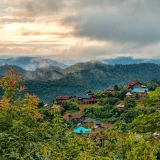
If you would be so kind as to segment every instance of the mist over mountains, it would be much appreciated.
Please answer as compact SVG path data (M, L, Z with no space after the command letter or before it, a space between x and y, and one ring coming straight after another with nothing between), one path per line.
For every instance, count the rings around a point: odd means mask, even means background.
M21 67L27 70L36 70L37 68L51 66L57 66L61 68L65 68L68 66L64 64L53 60L41 58L39 57L13 57L14 58L0 59L0 65L8 64L9 65L16 65Z

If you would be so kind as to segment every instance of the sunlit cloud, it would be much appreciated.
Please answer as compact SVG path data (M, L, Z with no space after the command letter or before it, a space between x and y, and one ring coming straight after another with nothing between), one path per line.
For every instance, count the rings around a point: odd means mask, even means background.
M2 0L0 2L0 56L49 56L50 58L63 59L82 60L99 59L112 58L120 56L132 56L135 58L160 58L159 50L160 48L160 21L159 17L160 11L160 0L140 0L138 1L132 0L67 0Z

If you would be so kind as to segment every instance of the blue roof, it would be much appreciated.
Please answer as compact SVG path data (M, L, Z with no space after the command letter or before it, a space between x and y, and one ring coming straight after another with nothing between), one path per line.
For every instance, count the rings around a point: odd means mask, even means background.
M84 134L91 133L91 129L86 128L82 126L78 127L78 128L74 130L74 132L79 134L84 133Z
M92 95L84 95L80 96L75 96L79 99L88 99L92 97Z
M144 90L148 91L148 88L135 88L131 91L134 93L135 93L141 90L146 91Z

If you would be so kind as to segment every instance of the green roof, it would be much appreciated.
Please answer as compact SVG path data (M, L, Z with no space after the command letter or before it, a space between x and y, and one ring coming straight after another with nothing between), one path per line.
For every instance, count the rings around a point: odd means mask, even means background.
M84 133L85 134L93 132L91 130L91 129L83 127L84 126L82 126L78 127L78 128L74 130L74 132L79 134Z
M136 93L141 90L146 91L144 90L148 91L148 88L135 88L131 91L134 93Z
M98 120L92 118L88 118L83 121L85 123L91 123L100 124L102 123Z

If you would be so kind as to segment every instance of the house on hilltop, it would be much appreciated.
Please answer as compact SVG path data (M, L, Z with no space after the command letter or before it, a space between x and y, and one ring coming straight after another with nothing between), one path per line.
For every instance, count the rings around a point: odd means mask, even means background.
M62 102L68 100L72 99L72 96L60 96L55 100L57 100L57 104L62 104Z
M92 124L97 124L95 125L100 126L102 123L98 120L92 118L88 118L84 120L83 123L85 124L89 124L87 123Z
M63 118L67 120L68 121L69 121L73 118L75 118L78 124L79 123L83 123L84 119L85 121L85 116L81 114L74 114L68 113L64 115L63 114Z
M122 111L124 111L124 106L125 108L124 102L122 102L118 104L117 107L118 108Z
M88 91L87 94L87 95L91 95L94 96L94 93L92 91Z
M70 113L66 113L68 114L62 115L64 116L62 117L68 121L70 121L72 118L72 114Z
M85 116L80 114L76 114L72 115L73 117L71 118L75 118L77 121L77 123L81 123L85 120Z
M111 86L109 86L105 91L105 93L109 92L114 93L114 88Z
M148 94L148 88L146 87L141 88L143 87L139 88L134 88L132 91L133 94L138 93L139 97L146 97Z
M76 96L74 97L75 101L79 102L83 104L92 104L96 103L96 100L94 96L92 95L83 95L81 96Z
M132 93L128 92L127 91L126 97L130 97L130 98L134 95Z
M128 89L141 88L141 85L144 85L138 81L132 81L134 82L130 82L126 87Z

